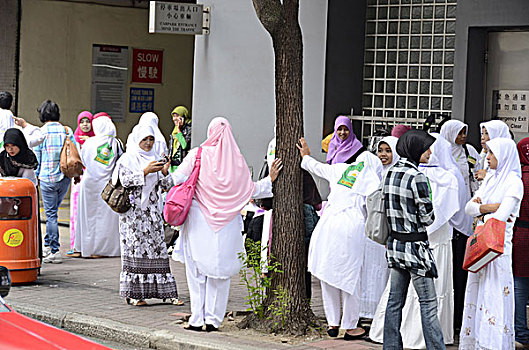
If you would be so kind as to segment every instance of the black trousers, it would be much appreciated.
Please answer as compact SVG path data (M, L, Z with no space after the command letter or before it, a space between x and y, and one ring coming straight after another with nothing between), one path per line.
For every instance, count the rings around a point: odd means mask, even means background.
M454 229L452 242L453 256L453 275L454 297L454 328L456 331L460 330L462 322L465 295L468 272L462 269L465 252L467 239L469 237Z

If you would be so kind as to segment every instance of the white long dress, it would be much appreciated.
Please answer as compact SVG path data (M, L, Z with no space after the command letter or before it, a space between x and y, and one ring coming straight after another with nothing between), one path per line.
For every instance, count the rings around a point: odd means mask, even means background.
M86 167L82 178L79 193L78 218L75 231L76 235L74 250L80 252L84 258L92 255L109 256L120 256L119 214L113 211L101 198L101 193L111 177L113 172L118 155L117 145L113 150L114 154L113 158L108 161L108 165L103 159L103 163L96 160L98 153L105 152L101 147L101 141L97 135L85 141L80 153L83 163Z
M452 248L451 241L453 229L448 220L459 210L457 201L450 201L458 196L458 183L456 177L447 171L436 166L432 167L419 168L428 178L431 186L434 210L436 215L434 223L427 228L428 239L438 272L438 278L434 279L437 298L437 311L445 344L450 344L454 343L453 324L453 316L454 310L452 254ZM419 298L413 285L410 283L405 304L402 310L401 334L404 348L419 349L425 349L426 345L423 336ZM390 289L390 280L387 284L376 311L371 327L369 336L373 341L382 343L383 339L385 315Z
M485 216L485 221L492 217L506 222L504 246L504 253L476 273L469 273L466 290L459 348L464 350L477 349L514 349L514 288L512 268L512 243L514 220L512 216L518 215L521 200L514 200L510 195L509 191L515 191L520 197L523 193L523 186L520 179L513 176L505 182L510 184L500 207L496 213ZM481 192L477 191L476 197L480 196ZM506 221L510 216L511 222ZM479 214L479 206L476 213ZM467 213L469 213L467 204Z
M360 309L360 287L366 242L365 233L365 218L366 214L365 203L366 197L379 186L382 164L377 157L368 152L363 152L352 165L343 163L331 165L321 163L309 156L302 157L302 168L317 176L321 177L330 182L330 193L326 207L313 232L309 248L308 261L308 270L314 276L327 285L347 294L348 306L344 305L344 309L349 308L352 304L357 306L343 311L356 313L353 315L344 315L341 326L348 329L356 327ZM329 306L329 310L325 310L329 325L337 326L339 319L336 311L330 305L339 305L340 300L324 300L324 306Z

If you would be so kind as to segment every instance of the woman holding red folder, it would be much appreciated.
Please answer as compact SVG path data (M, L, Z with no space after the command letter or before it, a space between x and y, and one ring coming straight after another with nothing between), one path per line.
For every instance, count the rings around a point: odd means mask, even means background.
M491 175L487 177L472 199L467 204L465 208L467 214L479 218L483 223L491 218L506 222L506 226L503 255L492 261L477 273L469 273L466 290L462 324L460 338L460 349L514 349L514 292L511 261L512 257L512 240L514 221L519 214L520 204L523 194L523 184L521 180L521 169L516 144L511 139L503 138L497 138L486 142L489 152L487 158L491 171Z

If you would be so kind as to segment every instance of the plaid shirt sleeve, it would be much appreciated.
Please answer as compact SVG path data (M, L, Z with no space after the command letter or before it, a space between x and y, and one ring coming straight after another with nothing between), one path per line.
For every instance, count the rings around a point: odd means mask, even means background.
M431 199L431 193L430 188L427 177L424 174L420 173L414 177L411 184L413 191L416 195L415 200L417 207L418 218L424 226L428 226L433 223L435 218L434 211Z

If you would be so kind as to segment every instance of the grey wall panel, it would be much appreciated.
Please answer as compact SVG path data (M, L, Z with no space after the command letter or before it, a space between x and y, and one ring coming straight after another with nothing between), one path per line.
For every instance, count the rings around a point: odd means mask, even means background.
M454 86L452 108L454 118L464 120L469 123L471 129L475 129L484 116L483 105L474 109L479 103L483 104L483 97L479 98L475 95L484 93L483 70L479 67L475 67L475 64L484 64L484 60L476 57L469 58L475 54L479 55L483 45L475 40L486 41L486 36L483 31L470 30L470 27L487 31L497 29L511 29L529 26L529 2L525 0L458 0L457 5L456 30L456 45L454 79ZM471 140L475 141L477 135L471 134Z

